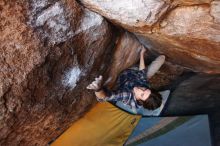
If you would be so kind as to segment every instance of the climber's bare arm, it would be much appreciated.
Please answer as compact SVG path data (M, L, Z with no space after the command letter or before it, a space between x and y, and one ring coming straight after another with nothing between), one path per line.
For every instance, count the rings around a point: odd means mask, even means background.
M148 80L149 79L154 75L156 74L156 73L164 63L165 61L165 56L163 55L158 56L148 67L147 76ZM140 54L140 59L139 70L145 69L146 65L145 67L144 56L144 55L146 51L146 49L142 46Z
M143 46L141 49L140 55L140 59L139 70L145 69L146 65L145 67L144 56L144 55L146 51L146 50Z

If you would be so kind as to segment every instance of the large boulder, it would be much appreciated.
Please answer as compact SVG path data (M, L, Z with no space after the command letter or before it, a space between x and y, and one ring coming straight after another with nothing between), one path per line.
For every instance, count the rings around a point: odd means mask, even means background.
M121 0L120 2L115 0L80 0L82 4L92 10L104 16L114 23L121 26L126 29L137 34L139 38L146 47L158 53L162 53L169 57L172 62L182 65L195 71L210 73L220 73L220 50L219 52L220 44L220 13L219 9L220 5L220 1L212 1L208 0L196 1L189 0L185 1L181 0L176 0L172 1L168 0L145 0L141 1L137 0Z
M75 1L67 0L54 1L50 0L35 0L25 1L19 0L17 1L1 1L0 4L0 49L0 109L0 145L8 145L12 146L23 145L45 145L51 140L60 134L73 122L82 116L96 101L92 92L88 92L85 88L94 77L105 70L111 49L111 45L115 38L112 32L112 27L101 16L78 5Z

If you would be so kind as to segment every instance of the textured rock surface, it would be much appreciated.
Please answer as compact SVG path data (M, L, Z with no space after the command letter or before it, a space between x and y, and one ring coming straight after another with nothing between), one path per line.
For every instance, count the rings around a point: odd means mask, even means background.
M112 58L107 71L106 71L108 74L108 79L106 79L106 83L105 84L112 88L113 87L119 73L125 69L126 69L132 66L139 61L139 54L141 45L134 35L131 34L126 32L127 33L122 33L120 37L117 39L117 43L114 49L114 55Z
M46 0L16 1L10 1L2 0L0 4L0 66L0 145L7 145L14 146L21 145L25 146L36 145L45 145L53 138L57 136L73 122L81 116L96 102L93 94L85 89L86 85L97 75L97 72L101 72L105 70L105 66L111 46L111 42L114 42L112 32L112 28L101 16L81 7L74 1L67 0L59 1Z
M136 0L119 0L121 1L113 0L107 0L109 1L101 0L80 0L86 7L97 12L113 21L115 23L123 26L123 27L136 32L144 32L151 29L151 26L155 24L159 19L162 15L164 15L170 6L168 1L160 0L154 1L156 0L142 0L144 1Z
M160 1L150 0L139 1L137 0L124 0L119 2L114 0L105 1L103 0L80 0L84 5L90 9L99 13L112 21L112 22L140 35L142 42L144 42L145 46L157 52L166 54L170 58L172 62L182 65L195 71L199 71L209 73L220 73L220 34L220 24L219 20L220 12L219 8L220 6L220 1L214 1L206 0L198 1L186 0L188 1L176 0L172 1L166 0L158 0Z

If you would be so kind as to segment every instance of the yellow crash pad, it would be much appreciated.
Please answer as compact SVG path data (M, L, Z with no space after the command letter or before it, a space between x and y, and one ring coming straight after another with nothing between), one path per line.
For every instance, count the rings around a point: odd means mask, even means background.
M132 115L123 111L119 109L113 105L107 102L103 102L105 103L98 103L83 117L77 121L66 131L54 142L53 141L52 146L122 146L137 124L141 117L142 116L136 115Z

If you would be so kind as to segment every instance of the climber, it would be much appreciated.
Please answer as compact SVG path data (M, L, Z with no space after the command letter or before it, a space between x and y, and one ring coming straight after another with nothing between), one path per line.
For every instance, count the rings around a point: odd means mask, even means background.
M87 86L87 90L88 89L94 90L98 101L102 102L103 101L108 101L116 105L118 101L122 102L126 106L127 111L132 110L130 109L137 111L137 110L142 108L150 110L154 110L161 106L162 100L162 98L160 94L154 90L150 88L148 81L154 74L158 71L165 61L165 56L161 55L154 60L148 67L148 68L145 67L144 56L146 49L142 46L140 53L140 61L139 68L135 67L130 68L123 71L119 76L116 83L116 90L111 91L105 87L102 86L102 77L101 75L97 78L92 83ZM136 113L138 112L134 112L132 113Z

